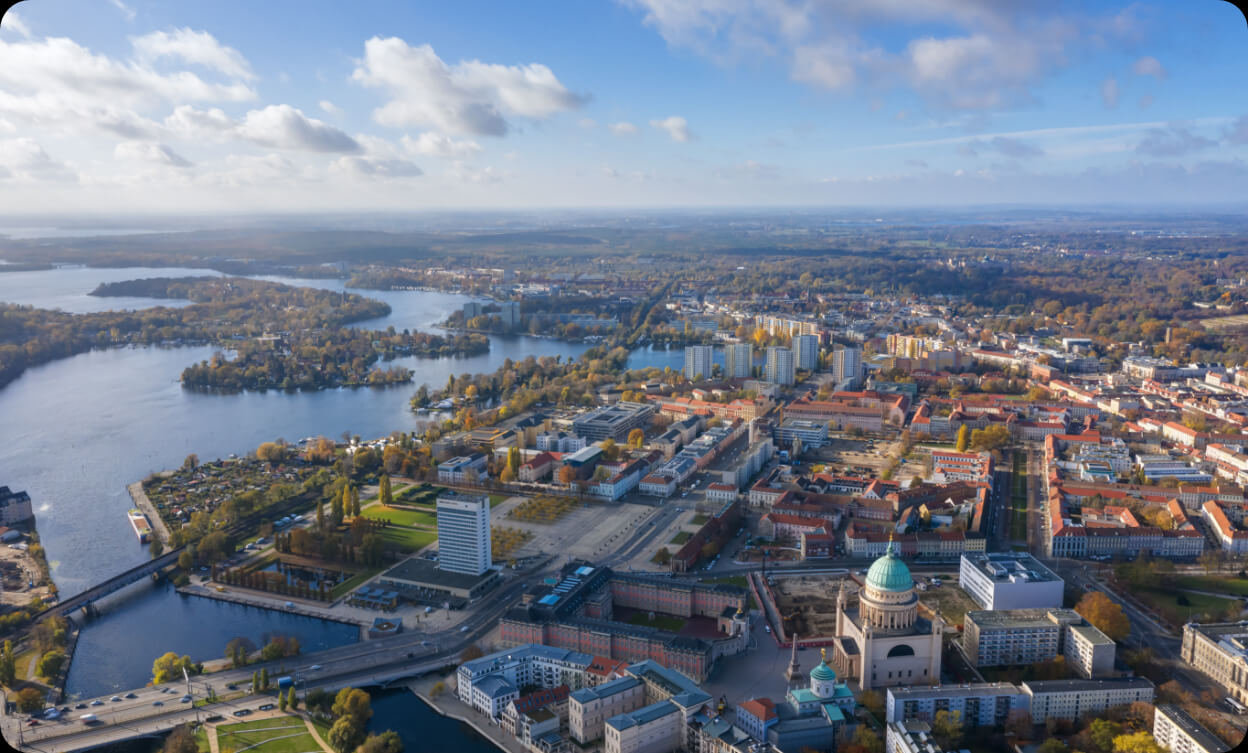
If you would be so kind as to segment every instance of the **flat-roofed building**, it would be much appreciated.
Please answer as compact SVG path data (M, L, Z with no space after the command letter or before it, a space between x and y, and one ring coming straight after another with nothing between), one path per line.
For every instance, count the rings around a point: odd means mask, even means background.
M612 680L590 688L583 688L572 693L569 702L569 730L572 737L581 744L587 744L602 737L604 726L607 720L621 714L641 708L645 703L645 686L637 677L628 676Z
M490 514L489 498L485 495L474 495L446 493L438 496L436 506L439 555L439 568L445 571L475 576L483 575L492 565Z
M738 343L725 346L725 377L729 379L743 378L747 379L752 376L753 366L753 346L749 343Z
M1064 581L1028 553L975 553L962 555L960 565L960 586L986 610L1002 610L1047 607L1061 607L1064 594Z
M1066 658L1067 665L1073 668L1084 678L1092 678L1106 676L1113 672L1116 650L1116 643L1094 626L1089 624L1066 626L1063 654Z
M774 428L773 433L775 444L782 449L792 448L795 440L800 440L802 449L817 449L823 447L827 442L828 427L826 422L815 421L792 418L786 418Z
M712 378L713 356L714 350L713 346L705 345L695 345L685 347L683 374L685 378L691 381L700 380L707 380Z
M765 351L765 357L764 374L766 381L781 385L793 385L795 380L795 370L794 355L792 349L781 347L768 347Z
M1182 709L1172 704L1161 704L1156 707L1152 733L1156 742L1171 753L1221 753L1230 749L1229 745L1211 733Z
M1059 655L1064 656L1068 665L1084 678L1103 676L1112 673L1115 653L1115 643L1071 609L1043 608L1016 610L968 611L964 619L963 650L972 665L978 667L1027 665L1053 660Z
M1139 701L1151 703L1154 697L1154 687L1152 682L1142 677L1107 679L1077 679L1023 682L1021 686L1030 697L1030 711L1033 723L1042 724L1051 718L1058 719L1076 720L1088 714L1099 714L1112 707L1126 705Z
M931 726L926 722L918 720L889 723L886 729L885 744L885 753L969 753L966 749L945 751L943 747L937 744L935 740L931 735Z
M636 428L643 428L649 424L655 412L654 406L644 403L620 401L614 404L591 411L575 418L572 423L573 430L577 435L596 442L610 438L620 443L625 442L629 433Z
M819 336L811 334L806 335L795 335L791 342L796 368L812 372L817 368L819 352Z
M665 700L610 718L605 725L604 732L606 753L670 753L683 747L685 739L685 720L681 708L674 702Z
M923 686L892 687L887 690L885 721L891 723L914 719L930 722L938 711L957 711L965 726L994 726L1003 724L1012 710L1028 710L1030 698L1019 686L1010 683L998 682L994 683L974 683L952 686L927 687Z
M1230 623L1187 623L1184 627L1181 649L1181 658L1222 686L1228 695L1241 703L1248 703L1248 620Z
M556 688L560 686L579 687L583 682L584 672L594 658L588 654L536 644L531 644L497 652L460 664L456 677L456 695L461 701L493 719L498 719L506 706L519 697L519 688L527 687Z

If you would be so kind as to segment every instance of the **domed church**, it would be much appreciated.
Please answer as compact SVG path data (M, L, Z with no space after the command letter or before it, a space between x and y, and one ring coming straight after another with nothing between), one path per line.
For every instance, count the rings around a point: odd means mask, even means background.
M863 588L859 591L856 604L851 606L842 585L837 601L836 634L838 639L833 652L833 663L842 677L856 679L862 691L876 687L939 683L943 622L938 615L932 622L919 616L916 588L908 568L898 555L891 537L885 553L869 567Z

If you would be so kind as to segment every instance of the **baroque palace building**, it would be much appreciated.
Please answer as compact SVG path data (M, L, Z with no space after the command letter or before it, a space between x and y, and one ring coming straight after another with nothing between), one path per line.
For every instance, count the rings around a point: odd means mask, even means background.
M843 586L837 598L836 634L838 639L833 651L833 664L843 676L857 680L862 691L874 687L939 683L943 621L934 612L932 621L919 616L915 584L908 568L900 558L891 537L885 554L871 565L855 605L851 606Z

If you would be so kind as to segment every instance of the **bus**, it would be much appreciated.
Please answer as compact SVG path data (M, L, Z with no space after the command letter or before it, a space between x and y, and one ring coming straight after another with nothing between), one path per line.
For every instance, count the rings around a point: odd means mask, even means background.
M1234 713L1242 715L1248 710L1246 706L1232 697L1228 696L1223 699L1226 704Z

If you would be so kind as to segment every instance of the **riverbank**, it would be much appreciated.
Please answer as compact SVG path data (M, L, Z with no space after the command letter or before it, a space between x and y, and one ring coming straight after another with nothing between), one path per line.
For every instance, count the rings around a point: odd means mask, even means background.
M253 594L241 593L234 587L209 586L205 584L192 584L176 587L176 591L182 595L206 598L248 606L266 609L281 613L313 618L353 626L359 628L361 641L368 639L367 627L372 624L372 617L381 615L373 615L367 618L331 613L327 609L321 610L313 609L313 602L294 597L282 596L279 601L257 593ZM294 604L294 607L284 607L286 603ZM217 587L227 590L217 591Z
M163 520L159 515L142 487L142 482L138 481L128 485L127 489L137 508L146 515L154 534L158 536L161 543L166 551L169 550L170 534Z
M406 687L420 700L440 715L466 724L505 753L531 753L513 736L508 734L486 716L462 703L455 694L453 687L454 678L432 675L409 682ZM436 700L431 697L432 687L439 682L446 683L446 689Z

